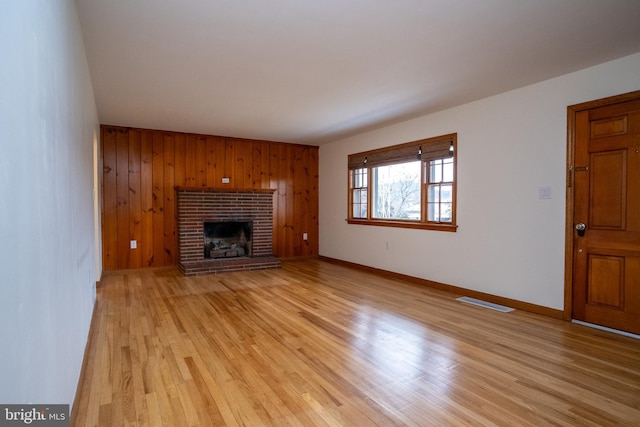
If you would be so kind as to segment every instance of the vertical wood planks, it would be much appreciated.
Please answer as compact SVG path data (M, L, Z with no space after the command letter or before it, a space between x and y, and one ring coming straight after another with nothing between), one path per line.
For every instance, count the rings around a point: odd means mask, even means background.
M207 158L206 154L207 136L196 136L196 186L201 187L207 187Z
M233 175L234 181L234 187L239 188L244 188L244 179L245 181L244 166L245 161L244 154L244 146L246 145L244 141L238 141L238 143L234 145L234 151L233 155L234 163Z
M281 209L278 204L280 199L280 194L278 187L278 158L279 146L277 145L270 148L269 159L269 178L270 188L275 190L273 196L274 200L273 201L274 210L273 217L273 228L272 245L274 253L281 256L281 252L279 250L280 234L280 222L279 213Z
M185 151L186 161L185 165L186 171L186 179L185 186L192 187L196 187L196 143L194 135L186 135L186 146Z
M275 145L264 142L261 157L261 163L260 163L262 178L262 188L272 188L271 185L272 174L269 168L270 155L271 151Z
M176 132L175 137L175 177L174 181L176 186L187 186L186 177L186 148L185 135Z
M226 172L224 165L225 159L225 139L221 137L214 137L215 139L214 145L215 149L214 161L215 172L214 187L222 185L222 178L226 176L225 174Z
M164 206L163 204L164 213L163 217L164 231L164 260L163 265L172 265L176 263L176 236L175 231L176 227L175 214L175 168L174 164L175 154L175 142L173 133L164 133L164 157L163 184Z
M216 174L215 141L215 137L211 136L206 138L206 183L207 187L211 187L215 186L216 182Z
M277 147L276 153L277 169L277 188L276 193L278 197L275 205L274 220L276 224L276 228L274 233L278 235L277 244L274 249L276 254L282 254L279 256L289 256L286 250L286 246L288 237L289 226L287 222L287 183L288 163L286 159L286 147L283 145ZM274 244L276 243L274 238Z
M141 253L141 267L149 267L153 265L153 244L154 240L153 231L153 182L152 178L153 172L153 131L143 130L141 136L141 186L140 190L141 196L141 239L138 243L138 249Z
M252 147L253 143L247 139L243 141L239 141L235 152L236 162L236 167L235 174L239 180L237 184L238 188L250 189L253 188L252 177Z
M293 179L291 179L293 196L293 203L294 207L293 211L292 238L293 253L302 253L303 239L303 233L307 231L305 222L306 216L306 211L304 208L304 203L303 194L307 186L306 171L305 165L302 162L307 150L303 148L302 150L295 150L293 154L294 160L292 166Z
M128 172L129 188L129 239L137 242L141 240L141 221L142 211L141 188L141 131L137 130L131 130L129 134ZM129 268L140 268L142 264L141 250L129 250Z
M101 129L102 141L101 147L103 168L102 191L103 202L102 207L102 231L103 253L103 265L105 270L110 270L119 268L118 258L117 237L117 180L116 171L117 163L116 140L116 129Z
M282 167L286 172L284 183L285 188L286 208L284 211L285 217L285 238L284 245L281 249L285 257L292 257L294 252L294 247L297 242L294 235L295 233L294 225L296 221L295 201L294 182L296 165L295 162L296 149L295 151L291 145L286 145L284 152L284 157L280 160L283 162Z
M152 266L159 266L164 265L164 136L162 132L157 131L153 133L153 151L152 172L153 206L153 233L154 237L153 248L153 257Z
M309 156L307 166L309 173L308 185L306 189L306 201L308 235L308 239L305 250L304 255L319 255L319 227L318 223L319 207L319 190L318 186L319 176L319 165L318 150L311 148L308 150Z
M262 153L262 144L258 142L254 142L252 146L251 159L251 165L252 169L251 174L252 179L251 184L251 188L261 188L262 183L262 179L261 175L262 171L262 163L261 159Z
M178 259L177 244L175 186L196 187L258 189L274 189L274 201L273 252L280 257L297 257L317 254L318 214L318 147L311 146L164 131L101 126L101 151L103 167L102 193L103 261L105 270L175 265ZM137 240L137 249L130 249L130 240ZM302 241L302 233L308 233L308 241ZM230 178L230 183L222 184L223 177Z
M230 138L224 138L224 159L225 159L223 164L224 168L224 177L230 178L229 187L236 187L235 171L234 150L234 141Z
M118 264L120 268L129 268L129 259L128 255L130 222L129 201L130 196L129 191L129 149L128 132L123 129L118 129L116 133L116 170L117 182L116 186L117 200L117 249L119 257Z

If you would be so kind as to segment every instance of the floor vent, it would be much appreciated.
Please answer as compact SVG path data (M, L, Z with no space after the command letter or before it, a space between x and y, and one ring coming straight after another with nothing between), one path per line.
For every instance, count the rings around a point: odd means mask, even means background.
M476 305L494 310L502 312L510 312L515 310L515 309L508 307L477 299L468 297L460 297L456 300L463 302Z

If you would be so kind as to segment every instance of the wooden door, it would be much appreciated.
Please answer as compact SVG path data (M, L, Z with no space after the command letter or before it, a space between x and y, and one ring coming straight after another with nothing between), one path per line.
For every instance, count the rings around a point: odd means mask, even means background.
M572 315L574 319L640 334L640 99L611 104L575 112L575 145L573 169L574 186L573 229L573 270Z

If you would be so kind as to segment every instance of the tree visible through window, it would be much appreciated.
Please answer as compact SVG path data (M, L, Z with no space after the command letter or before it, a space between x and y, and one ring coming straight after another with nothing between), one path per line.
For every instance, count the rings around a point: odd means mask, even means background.
M349 155L349 223L435 229L455 231L456 227L455 217L456 133L439 137L426 139L356 154Z
M412 162L373 168L373 192L374 196L373 205L373 218L399 219L409 219L420 220L420 195L421 161L414 161Z

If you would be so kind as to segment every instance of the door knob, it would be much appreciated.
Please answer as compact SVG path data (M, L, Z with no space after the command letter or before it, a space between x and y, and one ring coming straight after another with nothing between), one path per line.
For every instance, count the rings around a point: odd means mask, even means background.
M586 229L586 225L583 223L577 223L575 226L575 228L578 232L578 234L580 237L584 236Z

